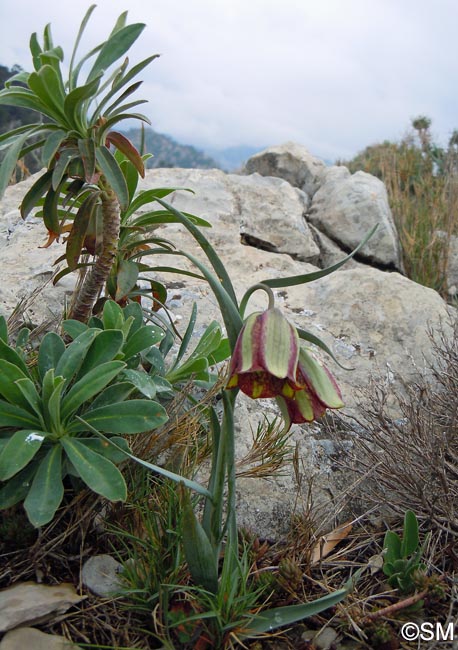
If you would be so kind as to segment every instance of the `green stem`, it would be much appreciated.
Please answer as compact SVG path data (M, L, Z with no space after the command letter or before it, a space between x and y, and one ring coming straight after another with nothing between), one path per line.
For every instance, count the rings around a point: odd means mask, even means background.
M267 294L268 298L268 309L272 309L275 305L275 298L272 290L267 284L261 283L257 283L248 289L244 295L241 301L239 310L242 318L244 317L245 310L249 299L254 292L258 290L263 290Z

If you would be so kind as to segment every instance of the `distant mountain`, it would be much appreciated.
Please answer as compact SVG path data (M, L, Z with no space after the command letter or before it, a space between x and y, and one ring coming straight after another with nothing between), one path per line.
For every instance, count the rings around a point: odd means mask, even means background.
M192 146L179 144L171 137L157 132L150 128L145 128L144 133L145 141L143 150L154 155L147 162L147 168L170 167L197 168L209 169L207 168L221 168L220 164L213 158ZM141 129L137 128L133 128L125 133L135 146L140 149L141 143Z
M210 148L205 148L204 151L218 162L221 168L227 171L235 171L241 168L248 158L267 147L254 147L242 145L222 149Z

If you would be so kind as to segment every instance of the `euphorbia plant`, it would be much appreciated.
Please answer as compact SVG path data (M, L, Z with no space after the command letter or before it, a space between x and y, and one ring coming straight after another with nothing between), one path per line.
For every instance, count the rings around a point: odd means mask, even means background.
M137 174L144 175L144 163L139 153L126 137L112 127L126 119L149 120L143 115L129 111L146 100L126 101L142 83L131 81L158 55L152 55L129 69L129 61L127 57L110 73L106 72L124 56L146 26L141 23L126 25L127 11L119 17L109 37L76 62L76 55L81 38L95 5L91 5L83 20L69 61L68 76L64 81L62 66L64 55L62 48L54 45L49 24L45 29L42 45L34 33L29 43L35 71L18 73L6 82L6 87L0 93L0 103L35 110L40 116L39 122L22 126L0 136L0 147L7 150L0 171L0 197L6 188L18 160L30 151L42 148L42 163L47 169L26 194L21 205L21 213L24 218L38 205L42 205L41 213L49 236L47 245L67 232L66 261L71 270L78 268L81 251L85 249L97 257L76 297L70 317L87 322L92 308L108 277L116 254L120 228L120 211L128 206L129 196L127 184L113 150L118 149L134 166ZM74 200L79 200L79 208L75 214L71 209ZM89 68L84 81L79 81L86 64Z

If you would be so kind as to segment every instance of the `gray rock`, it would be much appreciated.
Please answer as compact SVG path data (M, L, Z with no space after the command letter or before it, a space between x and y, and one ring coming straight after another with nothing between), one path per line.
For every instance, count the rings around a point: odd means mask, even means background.
M326 627L317 633L311 630L308 630L302 634L302 639L305 641L312 641L313 647L317 650L332 650L335 646L339 639L339 635L332 627Z
M42 622L54 615L66 612L71 606L86 598L77 594L73 585L66 583L55 585L43 585L29 582L14 585L0 591L0 632L4 632L19 626Z
M313 263L317 262L320 251L314 240L309 227L304 218L304 214L307 208L308 198L305 193L281 179L264 178L256 174L245 177L239 177L235 186L235 191L238 195L241 208L241 217L240 230L243 241L261 248L279 253L286 253L301 261Z
M81 650L80 646L76 645L64 637L47 634L35 628L31 628L21 627L7 632L0 643L0 650L23 650L27 649L34 650Z
M301 189L312 197L321 184L322 175L326 167L324 162L310 154L306 148L294 142L288 142L281 145L270 147L265 150L254 155L245 163L244 173L250 174L256 172L264 176L273 176L282 178L292 185Z
M364 172L358 172L351 176L344 167L328 170L324 176L324 182L314 196L311 207L306 218L321 231L347 251L354 249L374 225L379 224L378 230L359 253L360 258L365 258L367 262L387 268L402 269L399 241L389 205L385 186L380 180Z
M120 573L122 569L122 565L111 556L107 554L102 554L88 559L84 564L82 568L82 582L88 589L97 595L103 597L109 597L119 593L122 588L122 582L120 578Z
M441 240L447 240L448 238L449 244L447 255L447 259L446 280L447 290L450 296L455 297L458 293L458 236L454 235L449 235L444 231L435 231L434 235Z

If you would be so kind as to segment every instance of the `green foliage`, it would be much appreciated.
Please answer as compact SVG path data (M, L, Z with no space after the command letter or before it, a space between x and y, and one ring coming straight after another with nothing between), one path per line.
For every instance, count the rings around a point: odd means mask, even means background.
M132 331L135 316L125 316L116 304L113 309L106 305L104 313L106 324L112 324L113 328L84 327L67 347L57 334L50 332L42 339L37 355L26 356L22 350L0 339L0 509L6 509L22 500L29 519L34 526L42 526L52 519L63 498L65 477L77 477L92 490L113 501L125 500L127 494L125 481L116 464L125 460L129 447L122 435L130 435L155 429L166 422L167 414L160 404L150 399L127 399L137 388L138 383L124 372L138 354L160 340L159 328L140 325L141 343ZM108 435L108 443L91 433L94 427Z
M419 572L424 572L426 567L421 562L421 558L428 540L428 536L420 547L418 524L416 516L412 511L406 511L404 521L403 538L393 531L387 531L384 540L384 557L383 572L388 578L388 583L393 587L398 588L401 592L406 593L414 591L416 586L416 580Z
M415 281L438 290L445 296L447 292L446 279L450 237L458 233L455 216L458 208L458 191L455 181L458 159L458 154L453 134L446 150L433 142L430 130L431 120L423 115L412 121L413 130L397 143L386 141L380 144L371 145L353 159L344 163L353 172L362 170L378 177L385 183L391 208L401 244L406 275Z

